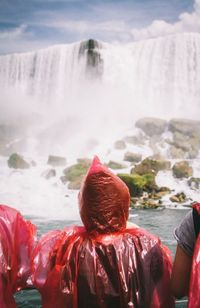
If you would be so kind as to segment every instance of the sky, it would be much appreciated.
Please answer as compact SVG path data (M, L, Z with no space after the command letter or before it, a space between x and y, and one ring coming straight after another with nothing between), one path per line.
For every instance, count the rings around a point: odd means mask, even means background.
M111 43L124 43L166 35L179 32L200 32L200 0L95 0L0 0L0 54L4 54L16 52L23 52L35 50L56 44L70 43L92 38Z

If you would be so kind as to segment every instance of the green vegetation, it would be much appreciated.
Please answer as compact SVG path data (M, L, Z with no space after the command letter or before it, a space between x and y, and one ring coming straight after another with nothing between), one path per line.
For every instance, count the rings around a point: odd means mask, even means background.
M134 197L142 195L144 191L148 192L152 192L156 190L158 190L158 188L155 182L155 175L153 174L148 174L142 175L134 174L128 175L130 174L118 174L118 175L123 182L127 185L129 189L130 195Z

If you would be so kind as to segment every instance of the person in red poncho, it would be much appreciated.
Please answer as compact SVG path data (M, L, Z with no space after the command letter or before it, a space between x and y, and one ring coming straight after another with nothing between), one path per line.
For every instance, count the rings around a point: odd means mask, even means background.
M29 287L31 283L30 278L31 273L30 264L31 256L34 244L36 228L31 222L25 220L18 211L10 207L4 205L0 205L0 308L15 308L16 304L13 296L15 292L25 288Z
M171 260L168 249L161 244L159 238L136 226L126 227L128 218L130 198L127 186L113 173L100 163L99 159L95 157L89 170L82 184L79 194L79 201L80 215L84 225L83 227L74 226L66 228L62 231L52 231L44 235L38 242L33 255L33 283L42 295L42 308L62 308L124 308L128 307L141 308L174 308L174 301L170 293L170 286Z
M177 246L171 279L172 291L175 297L180 298L184 296L188 296L188 308L199 308L200 306L200 253L200 238L199 234L200 228L200 203L193 204L193 209L189 211L181 223L179 227L176 228L174 234L178 244Z

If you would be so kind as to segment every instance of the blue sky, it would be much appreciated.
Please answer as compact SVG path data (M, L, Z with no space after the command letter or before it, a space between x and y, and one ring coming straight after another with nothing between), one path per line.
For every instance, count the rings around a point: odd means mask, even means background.
M119 42L124 43L132 41L176 32L191 31L199 32L200 28L200 0L106 0L45 0L0 0L0 53L22 52L45 47L54 44L69 43L90 38L94 38L105 41L114 43Z

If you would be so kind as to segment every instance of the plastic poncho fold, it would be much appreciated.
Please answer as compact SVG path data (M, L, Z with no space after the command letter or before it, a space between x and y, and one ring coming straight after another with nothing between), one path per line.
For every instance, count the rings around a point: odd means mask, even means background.
M189 295L188 308L199 308L200 306L200 234L199 234L195 245L192 263L192 267L191 271L190 280ZM193 205L199 216L199 220L200 218L200 203L197 203Z
M15 292L30 286L30 277L31 273L30 262L34 244L36 230L34 225L30 222L25 220L18 211L10 207L4 205L0 205L0 308L12 308L16 306L13 296Z
M39 241L33 253L32 273L34 284L42 295L42 308L109 308L113 307L118 308L132 307L137 308L174 308L174 301L170 293L169 281L171 270L171 259L168 249L162 245L159 239L140 228L127 229L126 224L128 216L130 196L127 187L122 181L95 158L83 182L79 195L80 214L85 227L72 226L60 231L52 231L44 235Z

